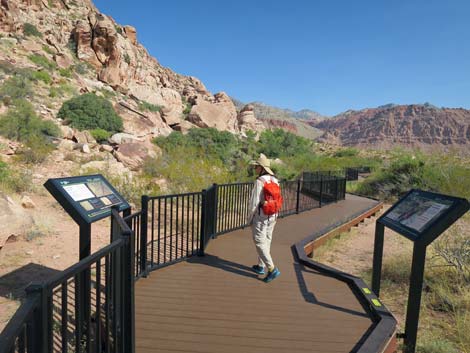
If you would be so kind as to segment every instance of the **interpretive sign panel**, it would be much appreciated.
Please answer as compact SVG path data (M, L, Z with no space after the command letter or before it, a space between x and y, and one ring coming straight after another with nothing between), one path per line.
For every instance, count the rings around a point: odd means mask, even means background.
M84 176L50 179L44 184L46 188L78 224L90 223L109 216L110 215L112 206L118 206L120 211L130 208L128 203L112 186L102 175L91 175Z
M405 236L413 241L422 240L433 234L433 228L438 225L445 228L449 226L464 213L468 210L469 204L467 200L460 198L418 190L411 190L377 221Z

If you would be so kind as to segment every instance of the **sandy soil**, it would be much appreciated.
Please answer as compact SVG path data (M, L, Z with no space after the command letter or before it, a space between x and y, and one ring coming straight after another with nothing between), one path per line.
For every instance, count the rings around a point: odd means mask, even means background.
M59 271L65 269L78 261L79 257L79 227L74 222L62 209L52 197L44 193L44 195L29 195L35 204L35 209L25 209L26 215L34 220L34 226L25 228L21 233L10 236L8 241L0 250L0 332L14 313L25 295L25 288L33 282L40 282L48 279ZM92 253L109 243L109 219L92 224Z

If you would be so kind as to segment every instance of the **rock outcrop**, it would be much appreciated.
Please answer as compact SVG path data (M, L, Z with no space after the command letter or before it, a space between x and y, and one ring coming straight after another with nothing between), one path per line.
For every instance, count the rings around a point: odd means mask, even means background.
M445 146L462 147L467 149L470 144L470 110L461 109L439 108L427 104L423 105L410 105L392 106L356 111L349 111L334 118L314 122L310 124L326 132L322 139L329 142L334 141L347 146L370 146L388 148L398 145L421 147Z
M138 41L138 36L135 28L129 25L121 26L110 17L103 14L88 0L81 0L72 2L57 0L0 0L0 31L7 33L5 37L21 35L25 24L33 25L42 35L31 41L24 41L24 45L29 45L31 50L25 49L52 58L62 70L71 67L77 58L90 66L85 70L93 70L94 78L80 73L73 79L80 87L79 92L93 92L109 88L141 102L147 102L161 108L158 114L145 114L147 118L135 116L139 123L133 124L130 111L125 113L125 128L140 135L167 135L173 127L180 129L190 123L200 127L211 127L236 133L248 129L240 125L235 107L231 99L224 93L211 94L200 80L192 76L184 76L162 66ZM188 101L193 102L190 114L184 113ZM41 52L45 45L50 48L48 53Z
M242 134L246 135L247 131L252 131L256 133L262 132L265 128L262 122L256 119L254 111L254 108L252 104L248 104L243 107L238 114L237 118L240 131Z

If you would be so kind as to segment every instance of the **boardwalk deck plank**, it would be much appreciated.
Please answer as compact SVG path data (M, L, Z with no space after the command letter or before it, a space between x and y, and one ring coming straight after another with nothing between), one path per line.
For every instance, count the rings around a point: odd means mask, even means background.
M220 236L209 244L206 257L194 257L182 262L152 272L149 277L136 283L136 353L159 352L244 352L248 353L307 352L336 353L352 351L372 326L372 322L349 287L342 282L298 265L292 253L292 245L326 226L337 223L373 205L375 201L348 195L345 201L279 220L273 237L272 256L283 274L270 284L263 283L249 268L257 260L250 229L243 229Z

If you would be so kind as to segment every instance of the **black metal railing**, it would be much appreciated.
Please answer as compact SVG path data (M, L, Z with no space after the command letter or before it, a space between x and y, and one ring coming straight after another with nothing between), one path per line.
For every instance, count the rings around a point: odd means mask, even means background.
M134 352L134 286L133 275L134 257L132 233L117 211L112 210L112 243L77 263L45 283L30 285L27 289L27 298L5 328L0 337L0 353L23 352L45 353L60 352L110 352L115 353Z
M123 218L113 208L111 216L111 244L87 257L44 284L30 286L27 291L27 298L5 328L0 337L0 353L23 352L40 353L63 352L134 352L134 281L147 275L148 271L180 261L194 255L203 255L208 243L216 236L248 226L249 204L253 183L215 184L201 192L160 196L142 196L142 209ZM345 198L346 177L333 173L304 173L301 180L280 182L284 201L279 217L283 217L312 209Z
M196 254L200 246L200 241L202 224L203 200L203 191L183 194L152 197L143 196L142 200L142 226L139 228L143 230L142 240L142 244L146 243L146 249L141 251L142 256L140 257L142 270L147 267L155 268L175 262Z

